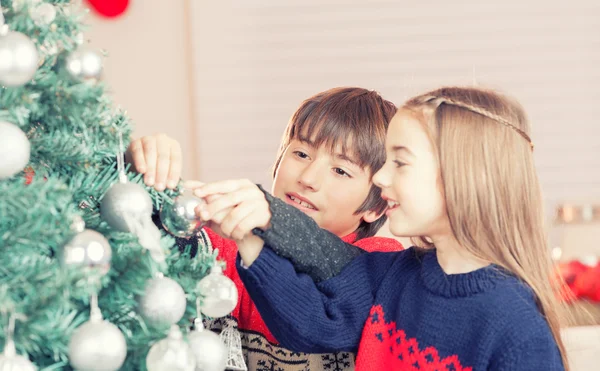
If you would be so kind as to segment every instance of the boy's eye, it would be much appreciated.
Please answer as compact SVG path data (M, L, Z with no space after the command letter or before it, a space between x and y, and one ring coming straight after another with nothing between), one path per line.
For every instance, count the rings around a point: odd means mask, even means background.
M349 174L344 170L340 168L334 168L334 172L338 175L343 176L350 177L350 174Z
M293 152L297 157L304 159L308 158L308 154L304 153L305 152L299 151L298 150Z

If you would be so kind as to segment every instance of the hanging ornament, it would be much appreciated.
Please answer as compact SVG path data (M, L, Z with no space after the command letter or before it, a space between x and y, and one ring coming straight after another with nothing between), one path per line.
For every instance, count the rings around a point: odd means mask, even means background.
M13 124L5 121L0 121L0 160L0 180L8 178L22 171L29 162L30 156L30 143L25 133L20 128ZM0 64L2 63L0 54Z
M91 301L91 311L90 320L77 328L73 333L70 340L68 349L69 361L72 367L79 371L115 371L120 369L124 362L126 357L127 352L126 339L117 326L103 319L97 304L97 298L94 294Z
M147 191L141 186L135 183L125 182L119 182L112 185L101 201L100 209L102 218L113 228L122 232L133 232L134 228L131 224L130 218L141 219L151 218L152 210L152 201Z
M241 336L237 328L237 322L227 317L225 323L225 329L221 332L220 337L226 348L227 354L226 368L229 370L247 371L247 367L244 359L241 342Z
M110 266L112 254L112 249L107 239L101 234L95 230L84 229L85 225L81 217L77 217L74 223L74 228L77 234L63 247L59 255L59 258L62 264L68 266L76 266L83 267L94 270L104 275L110 270Z
M80 48L70 53L65 60L65 68L69 75L77 81L94 83L101 78L103 66L102 65L102 59L100 55L94 51L84 48Z
M196 359L189 346L183 339L183 335L178 326L172 324L168 336L164 339L154 344L150 349L146 358L146 366L148 371L194 371L196 368Z
M15 344L13 339L15 323L15 316L11 315L9 319L9 324L6 330L6 337L4 349L0 356L0 370L5 371L37 371L37 368L27 357L17 354Z
M129 4L129 0L88 0L88 2L95 11L98 14L108 18L114 18L119 16L123 14L126 10Z
M203 297L202 303L200 307L202 313L210 317L215 318L226 316L233 311L237 304L238 298L238 291L233 281L224 275L221 266L215 263L211 269L210 273L199 281L196 288Z
M48 25L53 22L56 16L56 11L55 7L51 4L47 3L43 3L36 6L31 6L29 9L29 13L34 22L38 26L44 26Z
M160 217L163 227L171 234L176 237L182 237L187 238L197 235L205 224L196 214L195 208L204 202L201 198L194 196L191 191L186 190L175 198L171 204L166 202L161 206Z
M0 23L0 84L9 87L16 87L24 84L31 80L37 71L39 59L37 49L35 45L28 36L19 32L8 32L7 26L3 24L3 19Z
M184 314L187 306L187 300L183 288L173 279L160 275L148 281L143 296L139 299L140 312L145 319L151 324L155 326L172 325L180 321Z
M160 244L161 233L157 226L152 222L152 212L153 210L152 201L147 191L141 186L137 184L128 182L124 167L124 155L121 132L119 135L119 152L117 158L117 164L119 175L119 181L111 186L102 199L100 206L100 213L103 219L113 228L119 231L132 233L137 236L141 245L150 252L152 258L157 262L163 262L165 259L165 252Z
M226 369L227 355L227 351L225 346L217 334L209 330L205 329L200 318L196 318L194 321L194 328L188 336L188 340L191 349L196 359L196 371L222 371Z

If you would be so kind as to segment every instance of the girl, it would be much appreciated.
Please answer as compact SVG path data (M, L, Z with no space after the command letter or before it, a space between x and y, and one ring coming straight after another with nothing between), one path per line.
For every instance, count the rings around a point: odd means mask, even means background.
M239 249L238 272L268 326L281 344L298 351L325 352L358 349L356 370L568 370L564 346L558 333L561 323L558 303L550 280L552 268L544 233L542 200L532 154L533 146L525 113L518 103L497 93L476 88L443 88L411 99L396 114L389 126L386 141L387 162L374 178L388 204L387 214L392 234L405 237L419 236L419 246L401 252L364 254L355 259L337 276L318 284L301 274L296 274L292 265L268 248ZM306 218L269 195L240 182L231 181L204 185L202 195L224 194L201 211L201 215L224 227L222 232L242 236L251 231L263 239L267 247L280 243L285 217ZM345 244L341 240L321 231L314 223L285 242L303 245L302 236L311 233L329 244ZM218 212L233 206L233 210L224 217Z

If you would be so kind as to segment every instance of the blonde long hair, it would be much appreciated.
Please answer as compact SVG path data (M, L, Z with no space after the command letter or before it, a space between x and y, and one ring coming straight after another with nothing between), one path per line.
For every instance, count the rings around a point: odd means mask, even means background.
M402 107L415 113L426 126L438 155L441 173L442 188L445 195L447 212L453 233L458 242L473 255L507 269L531 287L535 295L538 307L548 323L562 356L564 367L568 370L566 351L559 330L568 317L564 305L557 298L554 276L554 265L551 259L547 242L542 196L532 154L533 144L530 138L530 126L522 106L514 100L492 91L471 87L448 87L439 89L411 99Z

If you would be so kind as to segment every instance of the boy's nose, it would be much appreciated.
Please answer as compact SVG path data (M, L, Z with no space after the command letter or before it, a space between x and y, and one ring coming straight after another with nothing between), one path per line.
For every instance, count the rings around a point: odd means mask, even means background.
M320 171L316 163L312 163L304 169L304 170L300 175L298 182L305 188L309 189L313 191L317 191L320 189L321 181L322 176L320 176Z

